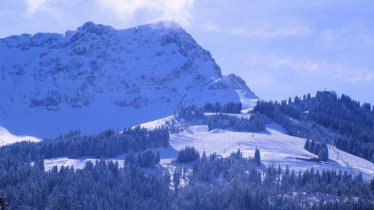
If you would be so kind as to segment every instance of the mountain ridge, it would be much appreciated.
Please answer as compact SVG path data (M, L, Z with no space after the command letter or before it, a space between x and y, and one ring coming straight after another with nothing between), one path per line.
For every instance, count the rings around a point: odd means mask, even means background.
M178 106L201 105L207 102L218 102L222 103L243 101L251 102L246 108L251 108L257 98L241 78L233 75L223 76L220 68L207 50L203 49L182 27L172 22L159 22L126 29L117 30L110 26L87 22L73 31L68 31L64 34L48 33L24 34L0 39L0 55L4 58L0 63L0 96L4 99L0 105L0 125L17 134L34 135L40 137L57 135L72 129L80 129L84 132L91 132L105 129L110 127L118 129L167 116L175 111Z

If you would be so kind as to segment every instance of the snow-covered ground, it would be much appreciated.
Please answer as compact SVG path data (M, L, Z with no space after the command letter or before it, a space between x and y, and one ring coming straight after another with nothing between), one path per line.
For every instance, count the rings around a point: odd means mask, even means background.
M309 169L313 167L316 171L326 169L330 170L345 171L355 174L362 173L365 179L371 179L374 175L374 164L369 161L363 159L340 150L333 146L329 145L329 160L325 163L310 162L298 159L296 158L310 158L316 156L303 148L306 140L302 138L295 137L287 135L279 125L275 124L268 124L265 132L258 133L236 132L217 129L209 132L207 126L194 126L190 127L188 131L178 134L171 135L170 144L174 150L179 150L187 146L193 146L202 153L204 150L207 154L216 153L225 157L238 150L239 148L245 157L253 157L256 146L260 149L262 162L267 166L278 166L279 164L283 167L288 166L296 171Z
M151 130L152 130L159 127L163 126L166 122L171 121L174 117L172 114L171 116L167 116L167 117L152 121L146 123L140 124L140 127L145 128Z
M56 167L61 168L61 166L72 166L76 169L81 169L85 167L86 162L90 161L94 163L97 161L99 161L99 159L91 158L83 158L73 159L65 157L61 157L63 158L59 158L45 159L44 162L45 170L47 171L51 170L54 166L58 166ZM123 167L124 163L124 158L114 158L112 159L108 159L108 161L112 160L110 161L118 162L119 166L122 167Z
M6 129L2 127L0 127L0 146L6 145L18 142L25 141L29 141L36 142L41 141L40 139L30 136L18 136L14 135L11 133Z
M201 153L205 151L208 155L214 153L226 157L232 153L240 149L244 157L253 157L256 146L260 149L261 155L261 159L265 166L279 166L284 167L288 166L296 171L314 168L316 170L340 170L355 174L361 172L366 180L371 179L374 175L374 164L368 161L340 150L333 146L329 145L329 160L325 163L310 162L298 159L296 158L308 158L315 157L315 155L305 150L304 148L305 139L287 135L279 125L275 124L268 124L265 132L257 133L228 131L220 129L209 131L207 125L191 126L184 132L177 134L171 134L170 139L170 147L166 148L158 149L161 156L161 164L166 166L172 162L177 156L179 150L187 146L193 146ZM86 161L94 161L97 159L78 159L58 158L45 161L47 171L55 165L61 166L72 165L76 168L83 168ZM143 127L152 128L162 125L161 122L171 118L165 118L158 121L142 124ZM119 161L120 166L123 166L123 155L110 160Z

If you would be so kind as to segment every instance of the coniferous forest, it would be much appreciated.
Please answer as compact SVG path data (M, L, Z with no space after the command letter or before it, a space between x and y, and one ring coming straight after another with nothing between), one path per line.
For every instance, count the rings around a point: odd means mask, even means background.
M36 161L33 165L14 156L0 157L0 185L2 196L6 199L6 203L10 209L150 209L184 209L329 209L371 209L374 205L374 192L373 183L369 184L363 181L361 175L355 176L335 171L316 171L312 169L304 172L299 172L278 167L269 167L263 171L258 168L256 160L251 158L244 158L239 150L227 158L221 158L214 154L207 157L204 153L201 157L191 162L192 168L187 165L178 163L173 174L163 172L158 168L142 161L133 161L142 156L126 158L125 167L121 167L116 163L109 161L88 162L83 169L75 169L71 167L52 168L50 172L45 172L42 160ZM155 156L151 153L147 153L144 157L153 161Z
M302 97L297 97L279 102L271 102L259 101L254 110L259 113L263 114L281 124L287 131L291 135L297 136L310 139L316 141L334 144L338 148L368 160L374 163L374 108L368 103L362 103L352 100L349 96L343 95L339 97L335 92L324 91L320 91L313 97L309 94Z
M215 154L201 154L193 147L186 147L178 151L176 159L166 168L160 164L160 154L157 149L169 147L169 127L165 126L153 130L137 127L125 129L120 132L109 130L93 135L81 135L79 131L72 131L53 139L47 139L37 143L29 142L22 142L0 147L0 204L12 209L150 209L210 209L214 210L225 209L366 209L374 209L374 179L368 182L363 180L362 174L355 175L340 171L319 171L312 168L304 171L297 171L277 166L264 167L261 161L261 151L257 147L252 157L244 157L240 150L225 158ZM261 102L256 108L257 113L252 114L250 118L244 118L222 114L205 115L201 110L195 107L183 108L176 114L176 118L188 125L203 123L207 124L210 130L218 128L242 131L263 131L268 117L277 120L278 115L282 117L289 116L279 111L267 113L264 108L282 106ZM101 159L95 162L87 162L83 169L76 169L72 167L54 167L47 172L44 167L44 158L54 158L63 156L75 158L84 157L95 157ZM319 160L326 161L327 139L317 141L311 135L311 140L306 141L305 149L319 156ZM125 153L124 165L105 159ZM314 121L316 129L326 129ZM282 124L291 132L296 132L287 124Z
M176 113L176 118L181 121L187 125L204 124L208 125L209 130L218 129L224 129L228 130L239 131L256 132L265 130L265 122L262 115L257 114L253 114L248 118L232 116L222 113L222 112L211 115L205 115L203 111L204 109L197 108L195 105L190 107L182 108Z

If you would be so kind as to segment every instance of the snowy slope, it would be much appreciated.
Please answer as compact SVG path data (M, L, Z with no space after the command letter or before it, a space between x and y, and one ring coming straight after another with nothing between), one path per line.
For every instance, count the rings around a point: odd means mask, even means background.
M170 147L166 148L158 149L161 156L161 164L167 167L177 156L179 150L187 146L193 146L201 153L205 151L208 155L214 153L226 157L240 149L245 157L253 157L256 146L260 149L262 162L266 167L271 166L277 167L279 165L284 168L288 165L291 170L293 169L297 172L303 170L314 168L316 170L327 170L346 171L352 174L362 173L364 179L368 180L374 178L374 164L366 160L337 149L333 146L329 145L329 161L322 163L304 161L296 158L310 158L316 156L304 149L305 139L287 135L283 129L278 124L267 124L266 131L258 133L244 132L236 132L218 129L210 131L206 125L190 126L184 131L178 134L171 134L170 139ZM52 168L54 164L67 166L72 165L76 168L82 168L85 162L91 159L77 159L59 158L45 161L46 169ZM143 124L140 126L150 129L155 129L173 118L170 116L165 118ZM121 167L123 164L123 157L118 157L110 160L118 161Z
M266 166L282 164L284 166L288 165L295 170L303 170L312 168L319 169L341 170L354 174L361 172L367 178L374 177L374 163L341 150L332 145L328 145L329 155L329 161L325 163L308 162L296 159L297 157L302 158L306 158L317 157L304 149L305 139L287 135L285 130L279 124L267 124L265 132L259 133L225 131L220 129L209 131L207 125L192 126L188 128L183 132L179 134L172 134L170 142L171 148L160 150L163 155L163 162L166 163L176 158L177 153L175 152L187 146L193 146L201 152L205 151L207 154L216 153L225 157L239 149L242 151L245 156L253 156L256 147L260 148L261 152L261 157ZM170 116L161 119L142 124L139 126L149 129L154 129L161 126L174 118ZM248 114L228 114L232 116L243 117L248 117ZM204 113L210 115L214 113Z
M57 166L59 169L62 166L66 167L67 166L71 167L70 166L74 167L74 169L80 169L84 168L85 164L90 161L94 163L97 161L99 161L99 159L91 158L85 158L73 159L64 157L62 158L58 158L48 159L44 160L45 171L49 171L50 170L55 166ZM109 159L118 163L120 167L123 167L124 163L124 159L115 158L113 159Z
M172 115L168 116L163 118L148 122L141 124L140 123L140 127L145 128L151 130L158 128L158 127L162 127L164 125L169 121L173 120L174 118L174 116Z
M9 131L2 127L0 127L0 146L16 143L16 142L27 141L36 142L41 141L40 139L30 136L17 136L10 133Z
M0 117L0 125L17 134L25 133L40 137L52 137L73 129L81 129L83 133L93 133L109 128L119 129L171 115L181 105L201 105L207 102L232 102L257 100L257 98L241 79L234 75L222 76L220 69L208 51L202 49L188 33L175 23L161 22L118 31L111 27L88 22L74 31L68 31L64 34L39 33L34 35L25 34L0 39Z
M249 89L244 80L239 77L238 76L233 74L229 74L229 75L223 77L225 81L225 83L229 86L234 88L238 95L242 104L243 108L243 112L245 113L253 109L255 106L258 100L257 96Z
M374 177L374 164L366 160L337 149L333 146L329 145L329 160L325 163L310 162L297 159L297 157L302 158L310 158L316 156L303 148L306 140L302 138L295 137L287 135L279 125L275 124L268 124L265 132L259 133L236 132L221 130L216 130L208 131L208 128L202 129L203 126L193 126L187 131L180 134L172 134L170 144L174 150L179 150L187 146L194 146L197 150L201 152L205 151L207 154L216 153L225 157L240 149L245 157L253 157L256 146L261 150L261 159L265 166L277 166L280 164L283 168L287 165L292 169L298 171L312 168L321 170L324 169L346 171L353 174L362 173L365 179L369 179Z

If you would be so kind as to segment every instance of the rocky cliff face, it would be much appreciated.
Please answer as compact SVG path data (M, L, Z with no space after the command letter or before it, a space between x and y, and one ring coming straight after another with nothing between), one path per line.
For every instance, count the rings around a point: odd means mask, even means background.
M240 78L234 75L222 76L221 71L209 52L200 47L190 35L175 23L161 22L118 31L111 27L88 22L74 31L68 31L64 34L39 33L34 35L25 34L0 39L0 125L17 134L26 134L40 137L56 135L71 129L80 129L84 132L91 132L108 128L121 129L128 126L151 120L171 114L180 106L201 105L207 102L238 102L241 98L252 99L257 98Z

